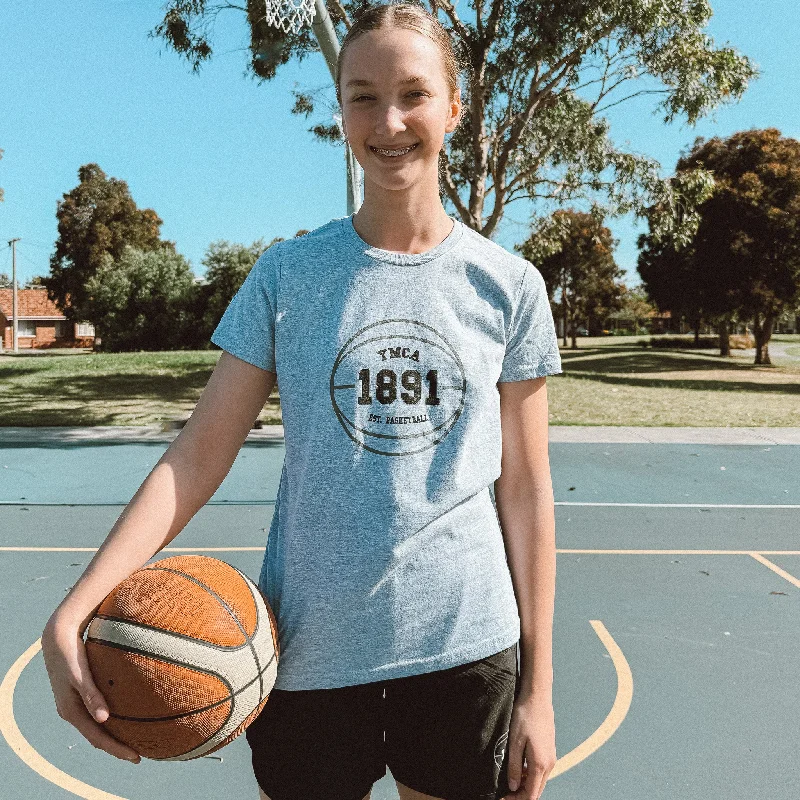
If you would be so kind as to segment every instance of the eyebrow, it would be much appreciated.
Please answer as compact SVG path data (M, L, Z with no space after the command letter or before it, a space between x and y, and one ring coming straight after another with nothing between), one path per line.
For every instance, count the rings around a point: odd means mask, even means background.
M346 88L360 86L372 86L373 84L371 81L363 79L351 79L346 84ZM423 83L427 80L424 76L411 76L400 82L403 84L410 84Z

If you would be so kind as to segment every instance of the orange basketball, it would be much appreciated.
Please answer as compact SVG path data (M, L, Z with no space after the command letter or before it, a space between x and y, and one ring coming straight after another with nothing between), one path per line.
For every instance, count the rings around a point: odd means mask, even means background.
M198 554L166 558L137 570L105 598L87 629L86 650L93 678L108 703L110 715L104 724L110 734L148 758L169 761L190 760L216 751L241 734L261 712L275 683L279 653L276 619L259 589L246 575L223 561Z

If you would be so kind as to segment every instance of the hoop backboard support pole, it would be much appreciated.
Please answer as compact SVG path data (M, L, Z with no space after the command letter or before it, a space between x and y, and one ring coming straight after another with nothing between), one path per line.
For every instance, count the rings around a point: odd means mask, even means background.
M310 23L320 48L324 56L333 80L336 80L336 66L340 49L340 43L324 0L265 0L265 21L287 32L292 31L298 32L303 26ZM347 215L357 212L362 203L363 170L356 160L348 143L345 141L347 178ZM341 117L336 113L334 117L344 139L341 123Z
M315 14L312 24L312 28L330 71L332 78L336 80L336 66L340 49L340 45L335 29L324 0L315 0ZM347 184L347 215L357 212L362 203L363 170L355 158L349 144L345 142L346 154Z

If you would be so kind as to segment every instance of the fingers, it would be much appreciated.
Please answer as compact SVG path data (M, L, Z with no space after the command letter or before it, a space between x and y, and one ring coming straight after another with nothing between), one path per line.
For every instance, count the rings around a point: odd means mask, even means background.
M76 691L73 696L73 701L64 709L59 711L59 716L72 725L96 748L104 751L117 758L127 760L138 764L141 760L140 755L133 749L111 736L103 727L92 718L80 696Z
M76 651L78 671L74 685L90 715L99 723L105 722L108 718L109 712L106 701L94 682L88 662L85 645L81 642Z
M141 761L140 755L132 748L111 736L100 724L109 718L109 709L105 699L93 680L82 638L76 630L65 628L48 628L42 635L42 650L59 717L75 727L95 748L103 750L113 756L136 763Z
M526 740L524 736L520 734L509 736L508 767L508 784L511 791L515 792L522 783L524 751Z

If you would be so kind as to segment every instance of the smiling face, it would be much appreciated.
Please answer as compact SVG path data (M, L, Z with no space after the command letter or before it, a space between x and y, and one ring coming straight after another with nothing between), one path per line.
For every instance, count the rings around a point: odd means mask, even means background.
M409 29L388 27L365 32L349 44L343 59L340 80L341 101L344 130L354 155L364 169L365 180L391 190L404 189L421 182L438 187L438 155L443 145L445 134L455 129L461 108L459 90L452 98L441 53L436 43L427 36ZM391 155L388 151L401 151L400 155Z

